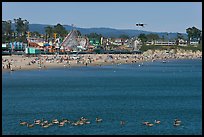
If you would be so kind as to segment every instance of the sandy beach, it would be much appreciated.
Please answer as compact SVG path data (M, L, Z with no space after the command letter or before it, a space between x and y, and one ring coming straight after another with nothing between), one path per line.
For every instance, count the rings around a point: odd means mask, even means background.
M68 55L38 55L35 57L27 57L23 55L2 56L2 72L8 71L25 70L41 69L58 68L68 67L87 66L98 66L116 64L126 64L142 62L147 61L164 60L164 61L168 59L191 59L202 58L202 52L198 51L194 52L190 51L180 50L174 51L176 50L166 51L161 51L157 50L153 51L149 50L140 54L90 54Z

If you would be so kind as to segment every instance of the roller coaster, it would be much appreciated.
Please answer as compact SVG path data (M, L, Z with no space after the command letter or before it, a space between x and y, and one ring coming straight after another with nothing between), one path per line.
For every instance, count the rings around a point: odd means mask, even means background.
M73 29L64 39L62 43L61 44L61 48L62 46L65 50L66 51L79 51L86 50L88 45L88 40L87 38L79 37L78 34L77 30Z

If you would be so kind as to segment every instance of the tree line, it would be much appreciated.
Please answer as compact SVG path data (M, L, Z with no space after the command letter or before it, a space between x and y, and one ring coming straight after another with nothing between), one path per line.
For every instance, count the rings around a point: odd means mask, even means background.
M4 21L2 21L2 42L8 42L13 41L26 42L26 36L27 32L29 29L29 22L26 20L21 19L23 18L18 18L13 20L15 24L15 30L12 29L12 22L13 24L12 20Z
M13 19L13 21L11 20L6 21L2 21L2 41L3 43L8 42L18 41L21 42L27 42L27 38L29 29L29 21L25 20L27 19L17 18L19 19ZM62 39L68 34L68 32L64 26L59 23L58 24L52 27L53 26L48 26L44 28L45 32L45 35L43 35L36 31L30 32L30 36L33 37L41 37L48 42L54 38L54 34L56 34L56 37L58 37ZM197 40L200 42L202 42L202 31L198 29L195 27L190 27L186 29L186 32L188 36L188 42L190 42L190 40ZM140 38L143 44L148 41L161 40L165 41L165 39L163 35L161 39L158 34L153 33L147 34L142 33L137 37ZM86 35L89 39L99 39L104 36L101 34L93 33L91 33ZM119 38L128 39L130 38L129 35L123 34L118 37ZM180 39L184 39L183 35L181 33L177 33L177 37L176 40ZM12 23L14 22L15 26L15 28L13 31ZM81 36L81 35L80 31L77 30L79 36ZM168 32L167 35L168 37Z
M190 27L186 29L186 32L188 36L187 42L188 42L189 45L190 43L190 41L193 40L199 41L200 44L202 41L202 31L193 26L194 27ZM140 38L142 43L145 44L145 42L150 41L158 40L160 39L164 41L165 39L163 34L162 38L161 38L156 34L150 33L152 34L147 34L147 35L143 33L139 35L138 38ZM177 38L174 40L178 41L179 39L183 39L185 40L182 34L181 33L177 33ZM167 36L168 38L168 34L167 32Z

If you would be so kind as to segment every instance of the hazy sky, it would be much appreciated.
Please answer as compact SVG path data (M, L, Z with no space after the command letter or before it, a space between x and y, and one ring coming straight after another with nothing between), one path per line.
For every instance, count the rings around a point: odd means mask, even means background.
M2 20L12 20L20 17L28 20L30 24L36 23L39 24L46 24L55 25L58 23L65 25L75 24L78 27L84 28L99 27L104 27L120 29L136 29L149 31L160 32L181 32L185 33L186 28L194 26L202 30L202 2L2 2ZM135 26L136 23L143 23L147 24L144 28Z

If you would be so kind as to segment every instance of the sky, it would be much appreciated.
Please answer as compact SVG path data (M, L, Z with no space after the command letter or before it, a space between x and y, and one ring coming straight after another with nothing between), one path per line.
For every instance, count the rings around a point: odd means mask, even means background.
M69 25L73 24L77 27L84 28L95 28L104 27L118 29L128 29L149 31L156 32L176 32L185 33L187 28L194 26L202 31L202 2L2 2L2 20L12 20L20 17L29 21L30 24L44 24L55 25L59 23L63 25ZM138 27L134 24L141 23L148 24L144 27Z

